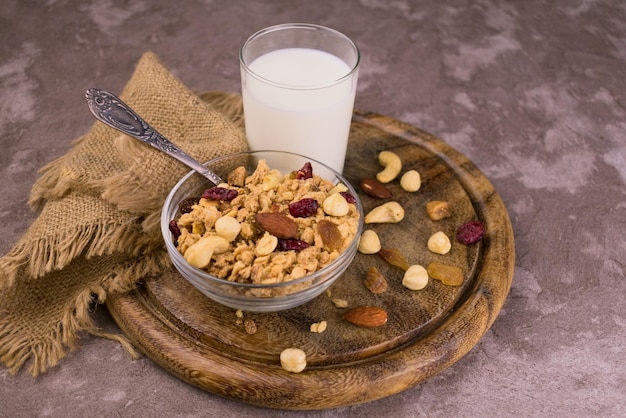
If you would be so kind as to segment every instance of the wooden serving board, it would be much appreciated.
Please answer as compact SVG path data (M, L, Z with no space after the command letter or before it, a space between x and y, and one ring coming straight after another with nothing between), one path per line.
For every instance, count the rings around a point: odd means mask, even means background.
M378 256L358 254L346 273L330 288L330 295L324 294L300 307L277 313L244 313L244 318L255 321L257 332L249 335L242 324L238 324L235 311L207 299L173 269L145 282L134 292L109 297L106 304L118 325L143 353L165 369L185 381L215 394L266 407L304 410L330 408L372 401L410 388L450 366L467 353L490 327L502 307L510 289L514 266L514 239L507 211L490 182L467 158L442 141L414 127L378 114L355 111L344 174L357 188L361 178L374 176L380 169L376 157L381 150L392 150L402 158L404 170L415 169L422 175L422 188L416 193L403 192L397 179L389 185L395 199L406 209L405 219L399 224L365 225L379 233L383 246L396 248L404 253L410 263L426 266L434 260L461 267L465 274L463 286L451 287L431 279L425 289L412 292L401 285L403 271L389 265ZM345 299L350 306L375 305L388 310L388 324L378 328L361 328L342 320L343 311L332 303L331 298ZM475 218L485 222L487 235L480 243L470 246L461 245L453 239L458 225ZM286 372L280 367L279 352L288 347L299 347L307 353L307 368L300 374ZM364 273L374 264L388 279L389 289L381 295L373 295L363 285ZM451 252L445 255L432 254L425 244L432 233L442 230L454 241ZM432 221L426 216L425 203L431 200L447 200L453 216L440 221ZM363 194L361 198L366 212L383 202ZM326 320L329 328L323 333L310 333L310 324Z

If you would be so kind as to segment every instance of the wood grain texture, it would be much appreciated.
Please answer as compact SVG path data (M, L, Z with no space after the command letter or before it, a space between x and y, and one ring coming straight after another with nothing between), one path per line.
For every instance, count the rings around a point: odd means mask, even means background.
M433 280L422 291L411 291L401 286L402 271L389 265L377 256L359 254L345 274L330 288L331 296L323 295L300 307L277 313L244 313L245 318L254 320L258 331L251 336L236 320L235 311L210 301L173 270L147 281L132 293L110 296L106 304L118 325L147 356L171 373L189 383L219 395L266 407L301 410L331 408L375 400L402 391L419 383L452 365L469 351L489 328L499 313L510 289L514 265L513 233L506 209L492 185L471 161L439 139L414 127L381 115L358 111L354 114L344 175L356 186L363 177L373 177L379 169L376 156L380 150L393 150L403 159L404 170L415 169L422 175L422 188L416 193L403 192L397 179L389 185L395 199L405 208L406 216L400 224L365 225L378 233L384 246L400 249L412 264L428 265L433 259L460 267L466 275L462 286L450 287ZM332 297L345 299L350 306L371 305L386 308L389 318L387 324L377 328L356 327L342 319L343 309L335 308ZM478 218L486 224L487 235L478 245L465 246L454 242L455 230L462 222ZM298 375L281 369L278 354L287 347L299 347L307 353L307 369ZM389 289L381 295L371 294L363 284L367 268L376 265L389 281ZM429 252L425 244L432 233L442 230L453 240L452 251L445 256ZM425 205L429 200L448 200L453 216L440 221L432 221L426 216ZM328 321L328 330L319 334L309 332L310 324L323 320ZM361 198L366 212L383 202L363 194Z

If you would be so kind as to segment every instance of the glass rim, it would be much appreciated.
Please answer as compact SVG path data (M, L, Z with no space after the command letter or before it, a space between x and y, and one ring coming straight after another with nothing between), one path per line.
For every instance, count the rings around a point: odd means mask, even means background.
M258 80L273 86L293 90L317 90L339 84L351 78L359 69L361 58L361 54L359 49L352 39L340 31L321 25L306 23L285 23L267 27L260 30L251 35L242 45L239 50L239 59L241 67L249 74ZM348 73L337 79L327 83L314 85L300 86L285 83L277 82L261 76L251 70L248 64L243 57L245 48L254 40L268 33L279 31L286 29L302 29L317 30L331 33L345 40L352 47L356 54L356 61Z

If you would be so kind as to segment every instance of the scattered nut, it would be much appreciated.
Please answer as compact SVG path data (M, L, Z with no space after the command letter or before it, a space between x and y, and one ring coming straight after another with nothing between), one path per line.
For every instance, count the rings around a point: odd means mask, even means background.
M234 186L238 187L242 187L244 185L245 181L246 174L246 170L244 166L240 166L234 170L229 173L227 179L227 183Z
M377 223L397 223L401 221L404 217L405 211L399 203L394 201L390 201L374 208L365 216L364 221L366 224Z
M327 328L327 321L319 321L321 322L314 323L310 325L310 332L316 333L320 333L324 332Z
M372 178L365 178L360 182L360 186L363 191L367 194L373 197L383 199L392 197L391 191L383 184L377 180Z
M352 308L345 312L343 316L345 320L355 325L369 328L378 327L386 324L388 318L387 313L384 309L376 306L360 306L358 307Z
M377 234L374 230L364 230L359 240L358 251L364 254L375 254L381 249L381 245L380 240Z
M390 182L396 178L400 173L402 168L402 164L401 160L398 155L390 151L381 151L378 156L378 160L380 164L384 167L384 170L380 172L376 175L376 179L382 183L386 183Z
M406 271L403 277L402 284L407 288L411 290L421 290L427 285L428 281L428 272L423 266L419 265L411 265Z
M184 257L187 262L194 267L201 269L209 265L213 254L219 254L228 250L229 242L220 236L208 236L200 239L188 248L184 253Z
M278 245L278 238L267 231L258 241L255 250L255 254L260 257L265 256L271 254L275 250Z
M381 294L388 290L388 285L387 281L380 271L374 266L373 266L368 269L364 283L365 287L374 294Z
M388 263L405 271L409 268L410 265L406 259L404 255L397 250L393 248L381 248L378 253L379 256Z
M429 239L427 245L429 250L435 253L440 254L446 254L450 251L451 247L451 243L449 238L442 230L433 234Z
M214 226L216 233L231 243L236 238L241 230L241 224L234 218L230 216L223 216L218 218Z
M415 170L410 170L403 174L400 180L400 184L403 189L408 192L415 192L419 190L421 186L421 177L419 173Z
M277 237L278 238L287 239L296 237L298 232L298 225L291 219L284 214L278 213L265 212L263 213L257 213L255 216L256 223L264 230Z
M343 245L343 239L341 233L338 228L336 224L328 220L323 219L318 222L317 226L317 230L321 237L325 247L331 251L340 250Z
M251 335L256 333L257 331L257 327L253 319L246 319L244 322L244 326L246 333Z
M441 281L445 285L454 286L458 286L462 284L464 279L462 270L459 268L454 266L450 266L436 261L432 261L427 268L428 275L434 279Z
M346 300L338 298L333 298L332 301L336 308L346 308L348 307L348 303Z
M444 201L440 201L436 200L437 201L431 201L426 204L426 210L428 215L431 220L439 220L450 217L451 215L449 208L448 202Z
M322 207L325 213L330 216L334 216L339 217L344 216L348 214L350 208L348 203L341 193L335 193L328 196L322 203Z
M280 355L280 359L281 365L283 369L289 372L296 373L300 373L305 369L306 365L306 353L302 350L298 348L287 348L282 351Z

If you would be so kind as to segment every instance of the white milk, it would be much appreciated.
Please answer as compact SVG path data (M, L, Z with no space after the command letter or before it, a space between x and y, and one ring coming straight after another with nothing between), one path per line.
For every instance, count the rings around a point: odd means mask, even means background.
M257 58L249 65L249 69L264 80L255 77L242 71L244 107L246 129L249 145L252 150L273 149L298 153L325 163L341 173L343 167L355 95L357 75L336 82L350 73L351 69L344 61L331 54L317 50L304 48L288 48L270 52Z

